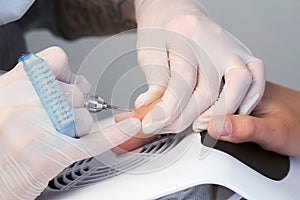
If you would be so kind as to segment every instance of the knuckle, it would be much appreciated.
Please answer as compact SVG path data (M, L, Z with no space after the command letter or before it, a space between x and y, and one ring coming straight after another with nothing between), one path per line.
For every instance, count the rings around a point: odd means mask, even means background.
M249 87L253 80L253 77L249 70L245 68L239 66L235 66L228 69L225 74L225 83L227 79L228 80L231 80L237 82L237 81L241 83L245 86L248 85Z
M73 89L71 93L72 95L72 102L76 101L75 100L75 99L79 102L81 103L78 105L83 105L84 103L84 95L80 89L75 85L73 85Z
M253 59L248 62L247 63L248 68L252 70L257 70L264 75L265 71L264 64L262 60L258 58L254 58L254 61Z
M198 21L199 23L199 18L198 16L186 14L187 15L181 15L170 21L166 26L166 28L172 31L174 31L185 34L186 35L192 36L194 34L198 27L197 26ZM184 29L182 28L182 24L184 24Z
M254 135L258 132L258 128L256 124L252 118L246 118L248 119L244 119L245 129L245 136L244 140L247 140L252 138L256 136Z
M288 125L284 123L279 123L272 129L271 129L269 134L273 136L270 139L266 138L263 144L263 147L268 150L277 151L279 151L286 148L285 147L284 145L290 143L290 141L288 141L289 136L289 131L286 130L289 130L289 125ZM286 134L283 134L284 133Z
M252 141L255 136L255 135L257 132L257 127L255 123L252 118L242 118L239 123L243 124L243 130L245 131L233 131L233 133L229 136L231 137L231 141L235 143L239 143L243 142Z
M47 49L47 54L45 51L46 55L45 58L49 64L54 70L58 74L65 71L69 71L68 57L65 51L60 47L56 46L52 46Z
M73 74L73 81L72 81L74 85L76 85L81 92L84 93L89 93L92 87L90 82L82 75L77 75Z
M49 50L54 51L58 52L56 53L60 53L64 54L65 53L63 49L61 47L57 46L53 46L49 47Z
M265 67L264 66L264 62L260 59L258 58L255 58L254 62L253 60L253 64L257 64L255 65L261 68ZM250 64L251 64L251 63L250 62Z
M248 67L252 72L254 76L253 77L254 81L258 83L263 84L265 83L266 75L265 68L263 63L264 62L259 59L257 59L247 64Z
M67 60L67 55L65 51L60 47L57 46L53 46L48 49L53 52L59 59Z
M228 68L225 73L225 81L228 80L234 79L237 80L243 80L243 83L251 83L253 78L251 72L245 67L243 67L244 63L244 62L240 63L232 63L232 64L228 66Z

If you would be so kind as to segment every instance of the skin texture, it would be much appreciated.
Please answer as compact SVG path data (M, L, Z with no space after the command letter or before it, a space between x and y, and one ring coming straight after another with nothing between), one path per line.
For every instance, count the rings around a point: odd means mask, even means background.
M271 150L281 154L292 156L300 156L300 147L299 143L300 139L300 92L273 83L267 82L264 96L258 105L251 114L253 116L239 115L229 115L224 118L227 123L220 123L224 126L221 128L216 125L218 120L222 120L220 116L209 122L208 130L211 136L218 139L235 143L250 141L257 143L267 150Z
M144 134L142 130L140 130L136 136L130 139L116 147L112 149L114 152L119 153L130 151L131 151L140 147L150 142L155 139L158 135L148 134ZM135 109L130 112L121 113L115 116L115 122L119 122L130 117L131 118L137 118L141 120L142 122L142 120L147 113L155 106L160 99L159 99L145 106L141 107Z

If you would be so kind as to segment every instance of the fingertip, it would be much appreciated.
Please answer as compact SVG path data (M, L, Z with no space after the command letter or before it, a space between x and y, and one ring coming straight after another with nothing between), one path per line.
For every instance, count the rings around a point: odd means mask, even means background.
M165 88L163 86L155 85L150 85L148 91L144 93L143 93L137 98L135 102L135 107L137 108L141 108L139 107L145 106L150 104L156 100L161 98L164 92Z
M208 122L208 131L211 136L216 139L223 138L229 136L232 132L232 123L230 117L226 116L219 116L214 118Z
M144 93L139 96L138 97L135 102L135 108L138 108L146 105L150 103L149 98L151 98L147 95L147 91L146 93Z
M150 91L148 91L142 94L136 99L135 103L135 107L138 108L143 107L141 106L146 106L150 104L158 98L157 96Z

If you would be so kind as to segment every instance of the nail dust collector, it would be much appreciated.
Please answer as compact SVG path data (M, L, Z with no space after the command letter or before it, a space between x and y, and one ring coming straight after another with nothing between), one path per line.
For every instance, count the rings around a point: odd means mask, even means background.
M48 187L38 199L56 200L63 199L74 199L78 200L93 199L154 199L160 197L201 184L215 184L224 186L230 189L246 199L299 199L300 194L299 190L300 182L300 158L296 157L287 157L261 149L258 145L251 143L246 143L237 145L224 142L218 142L213 140L206 133L198 134L187 130L183 133L175 135L167 135L132 152L118 155L110 151L104 153L96 157L82 160L73 164L67 168L49 183Z

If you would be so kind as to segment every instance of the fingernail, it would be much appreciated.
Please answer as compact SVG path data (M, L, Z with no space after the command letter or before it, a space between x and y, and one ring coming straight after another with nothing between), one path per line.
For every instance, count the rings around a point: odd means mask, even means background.
M220 136L227 136L231 134L232 128L231 122L227 119L225 119L224 123Z
M215 137L226 136L230 135L232 130L232 126L230 121L229 120L224 117L226 116L221 116L213 119L210 126L211 126L211 130L212 130Z

